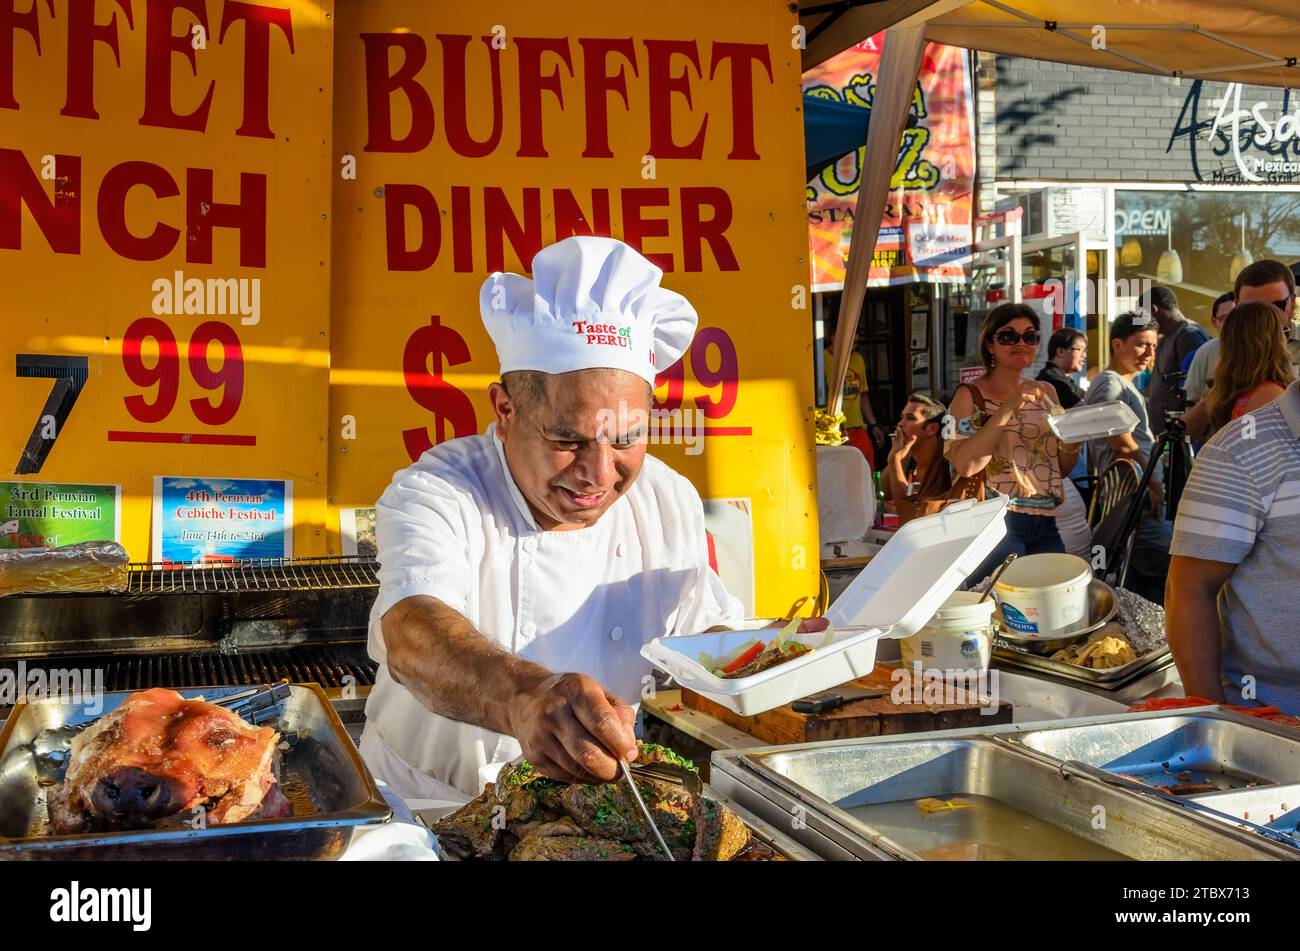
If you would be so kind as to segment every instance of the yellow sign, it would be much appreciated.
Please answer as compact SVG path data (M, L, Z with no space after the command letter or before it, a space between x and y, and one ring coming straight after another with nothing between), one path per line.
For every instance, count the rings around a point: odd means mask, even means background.
M664 284L686 295L700 312L700 332L682 362L660 374L660 406L681 411L653 451L692 480L704 498L751 499L758 613L782 612L796 596L816 593L817 547L802 139L797 19L787 4L764 2L712 5L676 0L641 6L571 0L541 5L372 2L339 3L336 43L334 140L354 178L335 177L334 196L329 495L333 511L372 505L395 472L437 442L482 431L491 420L485 389L497 376L497 357L478 315L478 289L489 271L524 271L537 249L574 233L613 234L636 246L665 270ZM331 549L341 548L335 519L331 521Z
M134 560L149 558L150 506L154 475L291 479L297 520L293 549L296 555L324 554L330 258L332 3L281 0L273 6L224 1L90 3L19 4L2 28L13 58L0 64L0 339L0 468L26 481L122 484L121 539Z

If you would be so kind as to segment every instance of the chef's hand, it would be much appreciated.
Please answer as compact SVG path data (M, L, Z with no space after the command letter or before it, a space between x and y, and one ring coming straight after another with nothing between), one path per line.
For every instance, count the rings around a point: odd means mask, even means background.
M547 777L566 783L610 781L619 775L619 759L634 760L638 752L634 731L636 712L621 700L605 691L598 681L586 675L575 673L553 674L520 695L511 712L511 731L520 744L525 758Z

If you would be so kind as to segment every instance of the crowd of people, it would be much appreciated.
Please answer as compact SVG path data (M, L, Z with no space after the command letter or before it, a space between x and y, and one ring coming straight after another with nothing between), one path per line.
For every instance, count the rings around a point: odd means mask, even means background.
M1124 586L1166 608L1168 638L1188 695L1229 702L1266 703L1300 713L1299 629L1289 622L1291 583L1300 567L1300 387L1296 380L1300 343L1290 340L1297 288L1291 268L1273 259L1247 265L1206 316L1217 337L1183 314L1173 289L1154 286L1109 325L1107 367L1088 375L1088 338L1079 328L1058 328L1048 340L1045 364L1034 379L1026 373L1038 360L1043 331L1037 311L1021 303L1004 303L987 314L978 337L979 377L956 388L947 404L922 393L909 396L881 466L881 484L901 523L940 510L953 499L1004 495L1010 498L1005 539L969 579L978 582L1010 553L1070 552L1089 558L1093 531L1077 481L1088 490L1111 465L1132 465L1138 474L1150 472L1128 555ZM1080 405L1123 402L1139 420L1132 432L1082 444L1062 443L1047 424L1050 416ZM1191 445L1194 459L1185 486L1169 486L1162 455L1171 441ZM867 405L863 366L853 402ZM1181 493L1175 515L1167 504L1168 488Z

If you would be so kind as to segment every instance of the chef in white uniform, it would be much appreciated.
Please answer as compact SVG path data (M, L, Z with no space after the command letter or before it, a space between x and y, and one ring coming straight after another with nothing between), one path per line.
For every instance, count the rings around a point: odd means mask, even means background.
M653 681L639 648L655 637L736 625L744 613L709 566L701 499L688 480L646 453L645 427L656 369L669 367L686 351L698 319L687 299L659 285L663 272L630 247L612 238L577 236L546 247L532 259L532 278L494 272L480 290L480 312L500 358L501 380L488 388L495 418L485 434L442 442L396 476L376 505L380 591L370 618L369 652L381 667L367 704L361 752L374 774L405 799L466 799L476 794L503 763L523 753L545 773L563 781L613 779L619 759L635 758L634 708Z

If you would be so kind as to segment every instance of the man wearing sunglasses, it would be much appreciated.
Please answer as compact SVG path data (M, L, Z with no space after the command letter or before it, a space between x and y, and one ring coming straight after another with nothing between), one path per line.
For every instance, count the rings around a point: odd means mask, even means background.
M1296 286L1294 274L1290 268L1275 260L1265 259L1253 263L1242 270L1236 278L1236 299L1238 304L1260 301L1272 302L1283 314L1281 332L1290 340L1292 333L1294 315L1296 304Z
M1156 354L1147 400L1152 430L1157 433L1165 431L1165 412L1176 407L1176 395L1182 384L1172 377L1181 372L1189 357L1211 338L1203 327L1184 317L1172 289L1157 286L1143 293L1138 300L1139 310L1149 314L1156 322L1161 338Z

